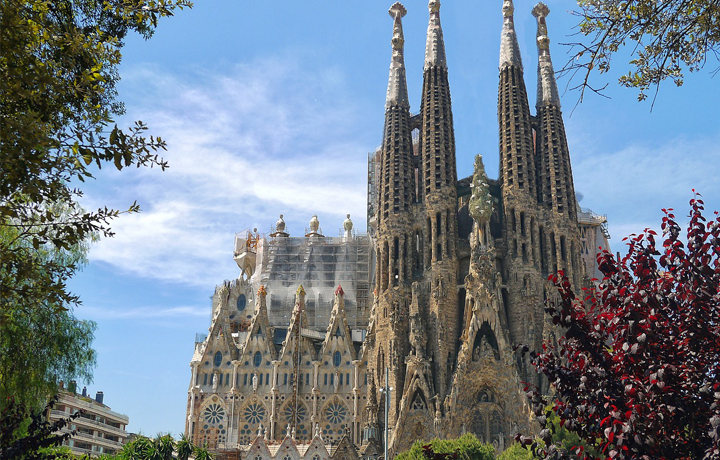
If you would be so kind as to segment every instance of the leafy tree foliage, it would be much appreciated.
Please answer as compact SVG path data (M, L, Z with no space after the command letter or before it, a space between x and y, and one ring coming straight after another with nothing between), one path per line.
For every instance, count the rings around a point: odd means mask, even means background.
M81 378L86 381L91 380L96 355L91 345L95 328L93 321L77 321L70 308L58 308L52 303L35 304L31 310L16 308L16 304L3 304L4 321L0 322L0 408L4 407L5 401L11 401L37 410L44 405L48 397L57 391L57 382ZM48 243L37 248L26 248L36 262L46 264L55 264L75 267L85 263L88 245L85 241L69 249L59 249ZM22 244L22 240L17 239L17 229L10 227L0 227L0 245Z
M504 451L497 457L497 460L532 460L533 456L531 452L523 447L520 443L513 443Z
M394 459L399 460L493 460L495 456L495 450L493 446L483 443L472 434L466 434L458 438L443 440L437 439L433 440L429 443L424 443L420 441L416 441L408 451L398 454Z
M598 256L599 267L604 276L598 288L588 288L584 301L575 297L565 277L554 277L561 300L546 307L554 322L567 330L556 349L546 344L540 354L531 353L536 368L547 376L555 392L554 405L548 410L541 395L533 390L529 390L538 419L543 426L539 443L528 437L517 438L527 445L532 444L536 455L547 458L598 458L596 454L579 447L568 451L552 442L554 426L548 419L551 410L558 414L562 426L602 454L614 459L720 459L720 228L720 218L707 222L703 216L704 202L697 196L689 202L691 208L685 243L672 210L666 210L662 225L664 236L661 250L656 249L656 234L651 229L628 240L628 254L619 260L606 251Z
M70 433L58 433L73 419L80 416L79 412L68 418L50 424L45 417L45 413L51 409L57 401L57 397L51 399L45 409L30 413L26 406L12 400L8 401L0 414L0 458L4 460L32 460L65 458L72 459L71 455L59 448L63 441L70 438Z
M180 439L176 442L177 460L187 460L192 455L194 447L191 441L183 433Z
M177 444L170 434L158 434L154 440L144 436L140 436L123 446L123 449L115 456L109 456L107 460L172 460L174 451L176 453L178 460L187 460L188 457L192 456L197 460L213 460L215 456L203 447L195 446L183 435Z
M684 71L697 72L710 60L718 61L718 48L720 44L720 5L714 0L578 0L580 11L575 13L581 17L580 32L590 38L590 44L574 43L576 51L564 70L582 71L583 80L579 87L597 91L602 88L593 88L588 81L592 70L604 73L610 70L613 55L626 45L633 47L632 58L629 63L633 69L619 78L619 82L622 86L640 89L638 100L644 100L647 96L647 90L653 87L657 90L662 81L669 78L679 87L684 81Z
M67 290L66 281L78 267L77 251L93 235L113 235L108 222L120 212L105 208L87 212L76 205L82 191L72 186L93 177L93 170L111 162L118 169L130 166L168 166L155 152L166 147L160 138L146 137L146 126L138 122L126 132L114 125L113 119L123 113L123 106L115 97L123 40L128 32L137 32L149 39L160 17L172 15L175 10L189 5L188 0L5 0L0 3L0 166L0 337L17 337L32 332L42 321L59 330L64 342L56 346L46 343L30 347L27 353L47 362L68 357L57 352L84 334L89 341L93 328L89 325L73 325L74 317L59 314L78 302L78 297ZM49 379L53 366L38 367L38 376L28 375L31 381ZM82 375L86 370L83 363L65 363L64 370ZM16 358L3 350L3 362ZM6 367L0 375L3 385L8 378ZM140 209L133 203L126 211L133 212Z

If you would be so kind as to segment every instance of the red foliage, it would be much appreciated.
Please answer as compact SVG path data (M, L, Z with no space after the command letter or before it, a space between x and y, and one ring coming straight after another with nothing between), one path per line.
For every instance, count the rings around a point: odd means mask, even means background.
M662 227L665 238L661 252L656 249L655 234L651 229L628 239L629 253L619 261L606 251L598 255L598 263L604 277L598 288L587 288L583 301L576 298L562 273L552 278L560 291L560 301L545 307L554 322L567 330L557 347L545 344L542 352L530 354L536 369L547 377L555 391L553 407L565 428L575 433L605 456L616 459L719 459L720 452L720 217L705 224L702 201L697 194L691 203L686 245L680 240L681 229L670 209L665 210ZM538 456L546 458L595 458L581 448L567 452L552 444L552 426L547 420L547 402L535 389L526 389L542 426L541 442L534 442L533 449ZM527 444L531 440L523 436L520 440Z

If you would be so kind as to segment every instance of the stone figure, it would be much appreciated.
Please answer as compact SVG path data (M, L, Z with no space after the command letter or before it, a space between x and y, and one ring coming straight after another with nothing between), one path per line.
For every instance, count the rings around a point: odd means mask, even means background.
M212 379L212 388L213 392L217 392L218 386L218 374L213 374Z
M276 231L279 232L285 232L286 224L285 222L282 214L281 213L278 220L276 223Z
M343 223L343 227L346 232L351 232L353 228L353 223L351 219L350 218L350 214L347 214L347 216Z
M414 315L411 317L410 332L410 343L416 357L422 360L425 356L426 336L422 318L418 315Z
M253 392L256 392L258 387L258 376L257 372L253 374L252 380L252 384Z
M492 347L489 343L486 336L483 336L481 340L480 347L480 351L481 357L489 356L494 358L495 357L493 348Z
M338 392L339 385L339 381L340 377L338 371L335 371L333 386L336 393Z
M318 233L319 228L320 224L317 215L313 215L309 223L310 232L313 233Z
M435 436L439 438L440 436L441 438L442 422L442 417L441 412L439 408L437 408L435 412L434 424L435 430Z
M433 295L436 301L438 301L446 295L445 284L444 279L442 275L439 275L436 280L436 285L434 290L433 291Z
M480 350L480 345L477 345L473 350L472 360L475 362L480 360L481 353Z

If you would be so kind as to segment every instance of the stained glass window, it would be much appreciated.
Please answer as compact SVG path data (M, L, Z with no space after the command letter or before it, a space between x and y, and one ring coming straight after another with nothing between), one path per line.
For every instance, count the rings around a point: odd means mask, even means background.
M219 423L223 420L225 416L225 412L221 405L217 404L209 404L206 408L203 414L206 421L209 424L215 425Z
M330 403L325 412L326 417L331 423L335 424L339 424L345 421L348 411L344 406L338 402Z
M254 425L260 424L264 419L266 412L265 408L261 405L257 403L254 403L247 406L244 411L243 414L246 420L251 426Z

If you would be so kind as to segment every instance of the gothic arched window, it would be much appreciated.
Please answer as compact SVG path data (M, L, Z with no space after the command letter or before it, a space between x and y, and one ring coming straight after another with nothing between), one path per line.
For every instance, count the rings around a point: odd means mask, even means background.
M217 351L214 356L214 363L215 367L217 367L221 366L222 362L222 353L219 351Z
M257 351L254 355L253 361L255 361L253 363L255 367L260 367L260 366L262 362L262 353L259 351Z
M333 356L333 364L335 367L339 367L341 365L341 361L342 359L341 354L339 351L335 351L334 355Z

